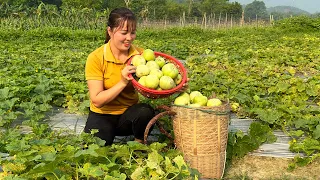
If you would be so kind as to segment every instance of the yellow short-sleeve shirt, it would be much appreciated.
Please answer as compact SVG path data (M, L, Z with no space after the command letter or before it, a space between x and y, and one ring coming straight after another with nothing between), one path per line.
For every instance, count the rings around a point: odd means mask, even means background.
M116 84L121 80L121 71L126 65L126 63L122 63L114 57L111 51L109 42L107 43L97 49L91 53L89 55L86 62L85 72L86 80L99 80L103 81L104 85L104 89L108 89L112 87ZM97 113L104 114L110 114L117 115L121 114L130 106L138 102L138 95L131 82L130 82L120 94L113 100L107 104L99 108L93 105L92 101L90 101L90 110ZM143 50L134 46L130 46L128 60L132 56L140 53Z

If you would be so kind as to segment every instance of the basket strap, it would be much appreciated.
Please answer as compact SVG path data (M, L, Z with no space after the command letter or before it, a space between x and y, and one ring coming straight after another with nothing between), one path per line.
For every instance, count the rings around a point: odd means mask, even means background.
M169 139L173 140L173 138L170 133L167 132L159 122L158 120L156 123L156 124L158 127L161 133L165 134Z
M157 106L156 109L161 109L167 111L171 111L170 107L165 105L159 105L161 106Z
M149 132L150 128L157 122L157 120L164 116L168 115L172 116L177 114L176 113L172 111L165 111L163 112L162 112L158 114L150 120L146 127L144 134L144 144L147 144L147 139ZM166 131L164 129L161 125L160 123L157 123L158 128L159 126L160 132L161 132L165 134L168 138L172 139L171 135Z

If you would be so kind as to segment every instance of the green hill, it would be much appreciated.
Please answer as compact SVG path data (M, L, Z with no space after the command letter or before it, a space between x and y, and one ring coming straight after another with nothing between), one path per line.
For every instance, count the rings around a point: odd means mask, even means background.
M310 15L310 13L308 12L295 7L289 6L277 6L273 7L267 8L267 10L269 14L274 13L278 13L294 15Z

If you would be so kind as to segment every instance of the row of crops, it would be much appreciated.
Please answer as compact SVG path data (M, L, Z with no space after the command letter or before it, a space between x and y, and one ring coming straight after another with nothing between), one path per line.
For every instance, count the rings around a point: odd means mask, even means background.
M52 131L48 124L44 123L47 117L46 113L54 107L63 107L72 113L87 113L89 104L84 72L85 62L88 54L104 42L104 28L93 29L49 26L42 24L40 28L28 26L29 20L20 21L26 28L20 28L13 24L7 23L0 26L0 127L0 152L10 154L11 158L0 161L6 178L21 179L35 179L40 178L55 179L86 178L93 177L99 179L141 179L151 177L162 179L196 179L197 171L188 167L181 154L163 137L160 142L149 145L143 145L130 142L126 144L116 144L111 147L103 147L101 141L89 134L65 136L65 132ZM162 29L157 28L139 29L136 42L138 46L170 54L185 62L190 80L189 85L191 90L198 90L208 97L214 92L219 98L239 103L241 108L236 112L239 117L250 117L261 121L252 124L248 134L237 132L229 134L228 151L228 162L258 148L262 143L276 141L271 130L280 129L293 138L289 148L294 152L304 153L307 157L294 159L291 168L311 163L320 156L320 34L313 20L298 18L281 22L278 27L222 29L218 30L193 27ZM310 20L315 26L299 31L286 31L285 23L299 27ZM172 98L157 100L142 99L154 106L171 103ZM20 133L19 126L12 126L18 122L31 127L33 133L25 134ZM165 118L161 121L170 132L170 120Z

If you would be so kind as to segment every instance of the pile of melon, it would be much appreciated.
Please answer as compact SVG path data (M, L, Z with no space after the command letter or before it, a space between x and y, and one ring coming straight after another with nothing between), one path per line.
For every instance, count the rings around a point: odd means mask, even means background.
M132 57L131 64L136 67L135 79L137 80L139 84L150 89L159 90L169 90L175 87L182 82L182 76L175 64L161 56L156 56L153 50L149 49L145 49L141 55L136 55Z
M203 95L201 92L197 91L192 91L190 94L186 92L185 92L181 94L176 98L175 97L174 104L177 105L181 105L193 107L199 107L204 106L213 107L222 105L222 101L220 99L216 98L209 98Z

